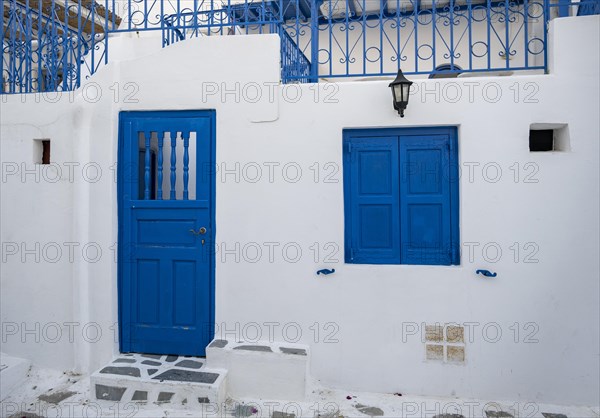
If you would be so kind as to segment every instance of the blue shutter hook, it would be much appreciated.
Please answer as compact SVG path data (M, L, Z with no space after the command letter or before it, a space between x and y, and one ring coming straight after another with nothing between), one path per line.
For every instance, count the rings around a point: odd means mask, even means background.
M322 269L317 271L317 275L324 274L322 275L327 275L331 274L335 272L335 269Z
M495 272L493 273L488 270L480 269L478 270L476 270L476 274L480 274L486 277L496 277L497 275L497 273Z

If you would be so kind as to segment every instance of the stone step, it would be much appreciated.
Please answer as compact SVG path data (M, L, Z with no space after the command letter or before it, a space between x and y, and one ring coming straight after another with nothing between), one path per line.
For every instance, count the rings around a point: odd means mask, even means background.
M20 385L26 378L32 363L28 360L7 355L3 353L0 353L0 401L4 400L9 395L11 391L20 386Z
M227 370L215 368L207 368L205 358L142 354L123 354L114 358L110 364L92 374L91 379L91 386L92 392L98 400L119 401L128 402L169 403L194 407L209 403L219 405L226 401L227 387Z
M227 383L228 395L235 398L252 397L259 397L263 399L304 400L306 391L309 356L309 347L305 345L273 342L238 342L219 339L214 339L206 349L207 363L210 367L228 370Z

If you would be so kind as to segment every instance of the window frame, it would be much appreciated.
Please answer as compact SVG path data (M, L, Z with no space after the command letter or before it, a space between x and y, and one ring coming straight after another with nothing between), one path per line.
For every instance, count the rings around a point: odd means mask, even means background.
M349 264L384 265L422 265L453 266L460 265L460 231L459 204L460 200L459 187L459 168L458 129L454 126L446 126L444 127L384 128L348 128L343 130L343 162L344 222L344 263ZM352 164L350 146L352 140L358 138L366 139L371 138L397 137L399 150L402 136L447 136L449 145L449 157L448 178L450 193L449 203L450 211L450 263L418 263L418 264L403 262L403 245L400 241L400 259L396 262L390 262L374 258L367 261L358 261L352 257L352 228L351 203L352 195L351 170L349 169ZM402 183L399 181L398 202L401 206ZM402 225L397 232L399 239L402 235ZM399 167L398 177L400 175L400 162ZM399 218L399 225L403 224ZM399 153L398 158L402 158Z

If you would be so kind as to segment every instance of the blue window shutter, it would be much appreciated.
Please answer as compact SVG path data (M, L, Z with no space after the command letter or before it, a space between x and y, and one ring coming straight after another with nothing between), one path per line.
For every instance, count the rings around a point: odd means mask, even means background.
M451 160L451 145L454 153L453 139L448 135L401 135L400 140L400 171L401 243L402 249L401 264L449 265L457 262L457 249L453 242L453 238L452 188L457 179L453 179L451 171L454 159Z
M397 136L379 137L352 137L346 136L344 146L345 224L346 228L346 263L400 264L400 215L399 192L399 148Z

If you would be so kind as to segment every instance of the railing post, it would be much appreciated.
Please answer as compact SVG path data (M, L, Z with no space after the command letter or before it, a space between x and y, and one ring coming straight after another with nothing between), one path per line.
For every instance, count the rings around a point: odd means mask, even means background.
M168 37L170 33L166 31L168 30L166 27L165 17L162 13L162 11L161 10L160 25L161 29L162 45L163 48L169 45L170 43ZM161 4L161 9L163 6L161 2Z
M0 94L6 93L5 92L4 66L4 55L5 57L4 51L5 47L4 40L3 36L1 52L2 50L2 55L0 58ZM3 23L8 27L4 30L10 37L10 21L9 23L10 17L10 3L9 3L7 12L8 16L3 16ZM5 6L3 0L2 4L3 14ZM31 56L31 52L29 52L28 57Z
M316 0L311 0L311 52L310 75L309 82L314 83L318 82L318 70L319 64L318 60L319 56L319 11Z
M558 0L558 17L567 17L569 16L571 0Z
M549 22L551 17L550 12L550 0L544 0L544 7L543 11L544 15L543 22L543 38L544 46L543 57L544 63L543 62L544 70L547 75L548 71L548 36Z

